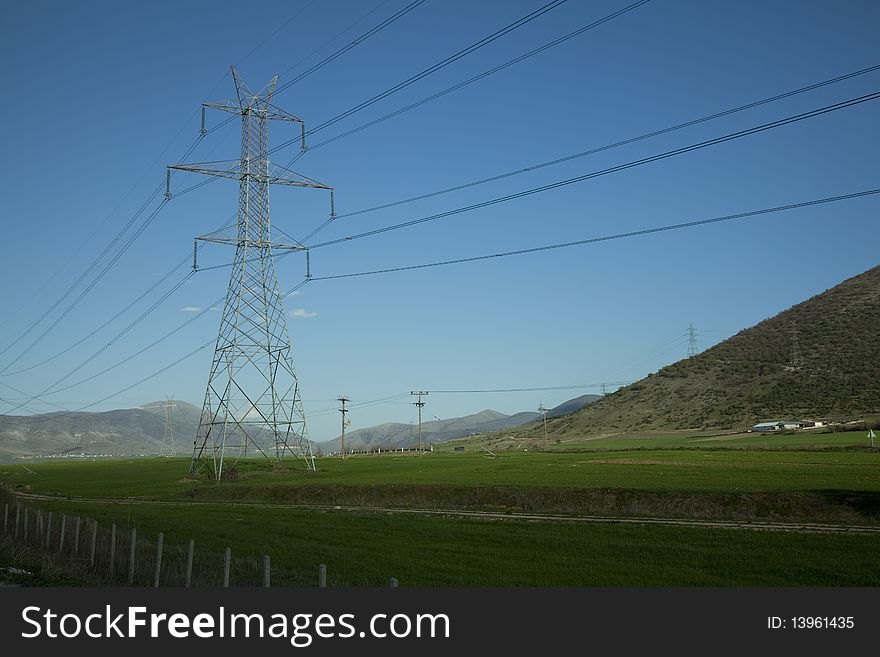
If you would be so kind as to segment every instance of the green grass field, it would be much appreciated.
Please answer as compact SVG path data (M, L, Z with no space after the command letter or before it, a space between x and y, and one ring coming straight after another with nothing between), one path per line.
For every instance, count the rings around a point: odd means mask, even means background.
M209 560L219 572L222 549L230 546L235 556L256 559L268 553L274 565L286 574L278 583L315 585L319 563L327 564L330 585L384 586L393 575L405 586L746 586L805 585L813 586L876 585L880 580L880 563L876 558L879 540L872 536L773 533L747 530L545 523L470 520L381 514L275 510L207 505L196 508L150 505L109 505L51 502L41 507L97 519L103 526L116 521L123 533L136 526L139 536L152 537L163 530L168 548L195 538L201 567ZM235 584L256 585L259 580L241 577Z
M58 496L33 503L43 508L90 517L151 535L163 530L170 545L194 538L205 558L217 560L224 546L249 559L268 552L289 583L312 584L319 562L329 565L332 584L381 585L392 575L406 585L446 586L505 585L878 585L880 536L758 531L744 529L523 521L514 516L521 511L571 514L798 521L880 525L880 452L864 448L853 434L790 437L761 437L759 450L729 439L714 443L698 436L646 436L588 441L592 451L498 452L496 458L468 446L464 454L443 450L421 456L411 453L317 459L318 472L309 473L292 463L280 473L255 461L238 464L238 481L218 483L187 477L187 459L136 459L125 461L49 462L0 466L0 482L12 490ZM365 507L487 509L514 514L498 520L379 512ZM313 504L343 506L336 511L292 507ZM76 498L103 498L98 503ZM266 508L268 502L286 506Z
M567 437L557 442L551 440L545 445L542 439L523 440L516 438L507 438L503 431L481 438L465 438L441 444L437 448L443 451L450 451L456 446L464 446L469 450L482 451L481 444L494 450L496 446L508 449L537 449L543 451L654 449L686 448L693 449L762 449L785 450L824 449L845 449L871 446L864 431L825 433L818 431L806 431L779 434L737 433L709 434L697 431L680 431L672 433L620 433L587 437Z
M368 485L535 486L569 488L598 488L700 492L849 490L854 491L880 491L880 451L802 451L661 449L643 450L611 450L594 452L550 453L499 452L496 459L484 453L393 454L317 459L318 472L307 473L293 460L285 472L275 472L254 460L239 465L240 482L221 485L282 486L343 484ZM25 485L35 492L80 496L173 498L190 490L217 484L187 480L188 459L136 459L128 461L57 462L0 466L0 482L10 485Z

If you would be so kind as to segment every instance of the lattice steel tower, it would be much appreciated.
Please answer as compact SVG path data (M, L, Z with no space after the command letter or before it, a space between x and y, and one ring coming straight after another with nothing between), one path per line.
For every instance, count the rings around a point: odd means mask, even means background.
M210 107L242 116L241 153L237 166L227 160L229 169L222 168L224 161L172 166L168 168L239 180L240 187L237 226L195 239L236 246L235 254L190 469L193 474L204 470L217 480L231 475L238 460L250 449L279 465L288 453L302 460L309 471L315 469L298 380L293 366L290 341L275 266L273 250L304 250L303 245L270 241L269 184L328 189L332 188L269 163L268 125L271 120L304 123L298 118L283 111L271 103L278 76L257 93L252 93L233 67L237 101L204 104L202 128L204 134L204 107Z

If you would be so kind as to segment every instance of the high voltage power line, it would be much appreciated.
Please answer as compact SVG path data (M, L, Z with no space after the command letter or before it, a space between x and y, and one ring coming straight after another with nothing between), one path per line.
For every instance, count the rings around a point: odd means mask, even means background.
M311 250L398 230L520 198L655 162L787 125L880 98L880 91L858 97L775 121L632 161L579 176L469 205L388 226L307 246ZM402 268L387 269L337 276L340 277L357 276L416 268L430 267L518 254L575 245L577 243L565 243L500 254L493 254L460 260L439 262ZM810 89L878 69L879 65L774 97L778 99ZM518 171L522 172L569 160L613 147L609 145ZM768 99L710 116L713 118L770 101ZM203 268L207 270L229 267L231 262ZM459 189L495 179L485 179L454 188ZM416 199L409 199L381 206L388 207ZM417 198L424 198L453 190L444 190ZM327 221L310 234L313 235L330 222ZM657 132L667 132L678 128L674 127ZM678 126L691 125L695 122L689 122ZM502 174L501 178L515 174ZM674 229L667 227L662 230Z
M161 193L163 185L158 185L136 213L123 227L99 255L56 302L24 331L19 337L8 343L0 352L0 356L20 342L64 301L81 282L93 271L155 198ZM50 327L12 361L0 370L0 375L16 363L33 348L75 308L131 245L146 229L168 202L167 195L139 227L120 252L116 254L110 263L90 284L86 291L78 297ZM390 18L373 28L344 49L333 54L334 59L371 36L380 31L426 0L416 0ZM180 159L184 162L207 135L218 130L233 121L235 117L229 117L210 129L202 128L199 134ZM139 179L123 199L128 196L147 174L197 114L194 113L143 175ZM247 58L268 41L280 28L244 56ZM74 256L53 274L43 287L62 271ZM113 213L98 226L83 246L96 234ZM300 14L302 9L284 24L288 24ZM222 78L211 93L221 84ZM293 80L284 87L291 86Z
M729 215L725 217L719 217L711 219L694 222L689 222L682 224L678 224L671 226L658 227L641 231L635 231L631 233L626 233L598 238L593 238L576 242L570 242L562 244L549 245L535 248L509 252L505 253L485 255L486 256L478 256L474 258L467 258L458 260L435 263L431 263L387 270L379 270L371 272L360 272L349 274L343 274L336 276L331 276L314 278L311 280L328 280L332 278L340 278L354 276L361 276L379 273L383 273L393 271L401 271L426 267L438 266L448 264L457 264L459 263L504 256L509 255L515 255L563 247L589 243L599 241L603 241L613 239L621 239L625 237L631 237L656 232L679 229L708 223L712 223L720 221L726 221L739 218L772 212L777 212L783 210L796 208L814 204L831 202L873 194L880 192L880 190L868 190L848 195L836 197L828 197L824 199L817 199L799 204L795 204L788 206L780 206L776 208L770 208L765 210L761 210L748 213L743 213L739 215ZM625 142L620 142L615 145L621 145L624 143L630 143L633 141L662 133L697 123L712 118L716 118L736 111L740 111L752 107L774 100L787 97L791 95L819 87L828 84L852 77L856 75L860 75L880 68L880 66L875 66L867 69L863 69L854 73L843 76L821 83L800 89L793 92L789 92L763 101L759 101L755 103L714 115L700 119L684 124L660 131L656 132L629 140ZM812 116L816 116L827 111L834 111L835 109L839 109L870 100L874 100L878 94L872 94L868 96L864 96L857 99L853 99L844 103L835 106L831 106L802 115L797 115L797 118L791 117L783 122L775 122L775 124L769 124L738 133L734 133L734 136L729 135L718 140L710 140L710 142L704 142L701 144L696 146L700 147L714 143L720 143L720 140L726 140L749 134L753 134L758 131L769 129L769 126L775 127L804 118L808 118ZM373 208L369 208L339 216L352 216L352 215L364 213L404 203L410 202L424 198L457 190L467 186L471 186L477 184L481 184L481 182L469 183L466 185L437 192L431 194L413 198ZM488 179L483 180L487 182L519 173L523 173L527 171L557 163L585 155L594 152L599 152L596 150L570 156L561 160L557 160L550 163L545 163L515 172L512 172ZM520 194L523 195L534 193L538 191L545 191L554 188L563 184L568 184L579 181L587 178L585 177L581 177L577 179L571 179L567 181L561 181L550 186L546 186L541 188L536 188ZM131 303L124 310L119 313L110 320L84 338L84 339L68 348L64 353L77 346L90 337L103 328L108 324L120 316L121 313L126 311L132 307L136 302ZM150 197L138 214L129 223L116 239L118 240L133 222L144 210L149 203L150 202L155 199L156 195L162 190L160 186ZM155 307L177 289L190 278L191 274L189 274L180 282L158 302L151 307L147 312L147 314L156 308ZM313 246L312 248L317 248L344 241L348 241L352 239L356 239L376 232L373 232L354 236L335 241L327 242ZM184 360L197 352L190 352L190 354L166 367L134 385L139 385L144 381L157 375L162 372L167 371L167 369L175 364ZM640 163L645 163L648 161L655 161L664 157L670 157L672 153L678 154L681 152L687 152L687 150L679 149L678 150L663 154L647 160L637 161ZM467 208L454 210L452 213L462 212L477 207L484 207L489 204L493 204L502 200L494 199L484 204L480 204L477 206L471 206ZM138 301L154 289L168 278L170 274L170 272L140 297L135 301ZM108 399L114 397L122 392L129 390L135 386L130 386L123 391L120 391L109 397L89 405L83 408L88 408ZM377 232L385 232L388 230L393 230L411 225L413 223L406 223L408 224L389 227L384 228L386 229L381 229ZM105 252L100 255L98 260L94 264L86 273L86 276L109 251L105 248ZM27 350L18 356L18 358L4 368L5 371L35 345L31 345ZM98 276L100 277L92 282L86 290L86 294L106 272L106 267L104 272ZM550 3L542 8L548 11L547 7L553 8L565 0L560 0L560 2L554 3ZM143 228L139 228L138 230L130 240L136 239L146 227L145 225ZM3 353L15 344L21 340L24 336L20 336L13 344L7 346L1 353ZM619 168L615 166L614 170L621 170L621 168L627 168L630 166L635 166L634 162L627 165L623 165ZM51 330L69 311L69 308L62 317L57 320L48 330ZM218 129L230 121L226 121L211 129L211 131ZM625 11L639 5L644 4L644 1L633 5L621 11ZM161 202L158 208L153 213L157 213L164 205L167 200L162 202ZM587 177L591 177L598 175L602 175L603 172L596 172L592 174L587 174ZM508 197L503 197L503 200L508 200L511 198L517 198L521 196L519 194ZM118 254L109 266L111 266L123 254L124 252ZM85 277L81 277L72 287L71 290L82 281ZM418 223L435 218L439 218L439 216L435 216L430 219L426 218L417 221ZM340 115L334 119L331 119L332 122L343 119L342 115ZM331 124L326 122L314 130L316 130ZM29 368L26 368L29 370L46 363L46 360L44 362ZM74 386L69 386L55 391L56 393ZM111 343L102 348L101 352L112 344L112 340ZM127 249L131 245L131 241L123 248ZM141 320L147 315L142 315L136 322ZM41 396L40 394L29 399L32 400ZM200 139L205 135L200 135L199 139L196 140L196 145ZM695 146L687 147L690 151L696 147ZM613 147L614 145L607 147L603 147L602 150ZM87 380L85 380L73 385L79 385ZM420 4L420 2L412 3L410 4L415 5ZM148 218L147 222L152 221L152 218ZM448 216L447 213L443 213L442 216ZM132 356L125 360L127 361L135 356ZM46 334L37 339L41 340ZM174 332L178 330L183 327L178 327ZM175 269L180 267L182 265L177 265ZM199 316L192 318L191 322ZM184 190L183 194L190 190ZM349 111L356 111L354 108ZM321 142L321 145L328 142ZM37 323L46 317L44 316ZM19 372L24 371L28 371L26 370L19 370ZM90 377L89 381L95 377ZM127 328L125 332L131 329ZM143 350L137 354L143 353ZM533 55L536 51L532 51ZM474 80L478 78L470 78ZM66 297L62 297L62 301ZM114 341L120 337L119 335ZM340 138L342 137L338 137L333 140ZM610 172L607 169L605 172ZM200 349L204 348L204 346L199 348ZM55 308L53 307L49 312ZM66 379L69 374L64 378ZM89 360L93 358L91 356Z
M382 0L379 3L345 28L323 43L323 44L306 55L286 69L282 71L281 76L285 76L290 72L335 41L387 4L391 0ZM362 36L355 40L362 41Z
M309 150L319 148L378 124L407 112L501 71L573 38L587 31L612 20L650 1L651 0L641 0L579 28L563 36L546 43L541 46L474 76L411 104L375 119L318 143L310 145Z
M626 385L634 381L614 381L610 382L579 384L537 387L482 389L442 390L428 390L432 394L471 394L494 393L531 392L544 391L557 391L581 389L594 388L601 388L604 386L619 386Z
M878 64L793 90L708 115L629 138L551 160L443 189L346 213L336 214L336 220L390 208L422 200L492 182L566 162L613 149L710 121L764 105L879 70L880 64ZM310 146L312 150L322 144ZM314 233L303 240L307 241ZM318 230L328 224L324 223Z
M794 209L836 202L873 195L880 194L880 188L845 195L815 199L809 201L700 220L589 239L516 251L436 263L403 267L392 269L317 277L305 280L283 295L287 297L311 281L327 280L384 273L389 273L436 266L461 263L579 245L622 239L668 231L677 230L749 217L763 215ZM54 390L54 393L65 391L101 376L140 355L179 331L207 312L207 308L183 324L162 336L151 344L99 373L70 385ZM165 371L170 367L197 353L192 352L160 371ZM43 395L35 395L28 398L25 403L38 399ZM675 341L684 342L684 336L676 336Z
M540 8L527 14L497 31L448 56L423 70L321 123L317 126L306 131L304 135L308 136L320 131L368 107L463 58L521 27L563 4L566 0L553 0ZM269 149L270 155L295 143L297 139L288 139ZM302 152L290 162L292 162L302 156Z
M607 241L725 221L812 205L837 201L876 193L875 189L850 195L811 200L803 203L777 207L745 213L641 230L601 237L504 252L451 260L370 271L349 273L318 277L313 277L312 280L328 280L363 276L404 271L471 262L556 249L602 241ZM764 125L655 156L636 161L640 164L655 161L671 154L679 154L764 130L807 118L878 97L877 93L837 104ZM562 183L574 182L605 173L631 167L636 163L630 163L566 181ZM436 218L499 202L498 199L432 216ZM529 189L527 192L502 197L503 200L510 200L535 191ZM430 219L424 218L389 228L404 227ZM348 240L344 238L310 247L316 248ZM542 191L560 186L559 182L535 189ZM368 233L387 232L388 228ZM190 320L194 321L201 313ZM183 281L189 279L189 274ZM143 315L138 321L147 315Z
M375 97L384 97L432 73L499 38L536 18L559 5L566 0L556 0L523 17L513 23L464 49L403 82ZM0 370L0 375L16 363L33 348L72 311L124 253L143 232L165 205L169 199L165 198L127 243L124 249L120 251L103 271L90 285L64 312L55 322L24 351L19 354L15 359ZM300 76L281 86L279 90L287 88L321 66L326 64L390 24L425 0L419 0L410 4L403 9L373 28L344 48L339 50ZM501 68L505 67L570 38L645 3L650 0L642 0L623 9L552 42L505 64ZM235 117L231 117L207 131L203 131L181 159L185 159L195 148L205 135L218 129L230 122ZM71 291L91 270L127 229L136 217L134 217L111 243L89 270L71 286ZM206 180L180 192L178 196L198 188L212 180ZM143 206L142 210L146 208L150 201L158 195L161 190L161 186L156 189ZM31 328L40 322L58 306L56 302ZM32 329L28 329L23 335L0 352L3 353L23 338ZM361 104L365 107L375 101L371 100ZM54 357L40 362L40 365L55 359ZM349 114L358 110L349 110Z
M352 42L341 48L289 81L277 86L276 93L280 93L295 84L299 82L344 54L362 43L369 38L392 24L405 15L426 1L424 0L414 0L397 12L358 37Z
M761 125L732 133L719 137L608 168L474 204L345 237L339 238L308 246L312 250L410 227L443 218L548 191L609 174L680 155L787 125L880 98L880 92L865 95Z
M441 60L429 67L337 115L313 128L303 131L303 139L350 116L438 71L517 29L566 2L568 0L553 0L545 5L457 52ZM268 150L270 155L299 141L295 138L284 141ZM180 194L187 193L211 183L214 180L205 180L183 190ZM303 148L286 166L290 166L307 152ZM279 86L279 90L286 88L300 79L301 77ZM650 0L644 0L636 4L643 4ZM352 45L357 45L358 40ZM411 4L416 5L421 2Z
M399 91L495 41L565 3L568 0L553 0L545 5L457 52L436 63L420 72L339 114L321 123L313 129L312 133L320 131L377 102Z
M377 270L311 277L310 280L315 281L357 277L466 263L497 258L528 254L601 242L617 240L660 233L741 219L784 211L873 195L880 193L880 188L876 188L839 196L826 197L803 202L687 222L661 226L586 239L464 258Z

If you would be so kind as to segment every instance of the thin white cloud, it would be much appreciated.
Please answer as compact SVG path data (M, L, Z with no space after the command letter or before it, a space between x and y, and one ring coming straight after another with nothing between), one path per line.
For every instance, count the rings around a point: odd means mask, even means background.
M180 308L180 311L190 313L196 313L201 312L205 309L204 308L196 306L187 306Z
M287 296L298 296L302 294L302 292L300 291L292 291L294 292L290 292Z
M290 316L300 318L309 318L317 316L319 314L316 312L311 312L304 309L297 309L290 312Z

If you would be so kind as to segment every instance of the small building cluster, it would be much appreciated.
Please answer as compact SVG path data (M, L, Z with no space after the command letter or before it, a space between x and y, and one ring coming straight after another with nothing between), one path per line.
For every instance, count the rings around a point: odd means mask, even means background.
M748 432L772 432L786 430L791 430L822 427L826 425L823 421L785 420L779 420L775 421L768 421L759 423L750 428Z

